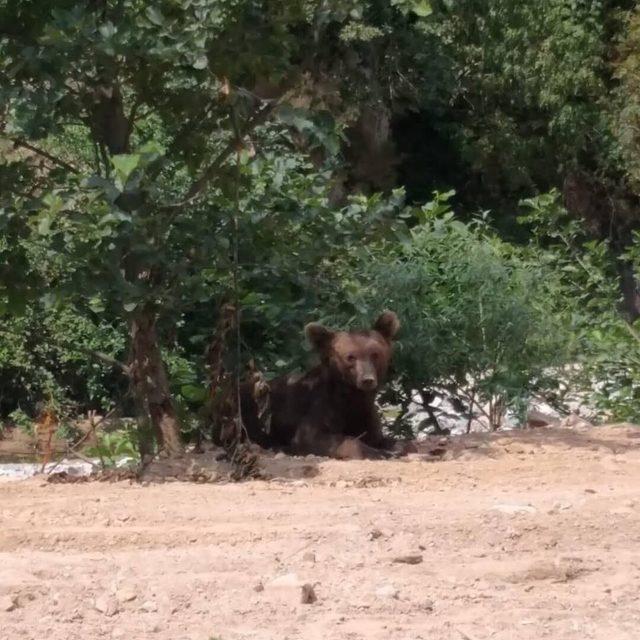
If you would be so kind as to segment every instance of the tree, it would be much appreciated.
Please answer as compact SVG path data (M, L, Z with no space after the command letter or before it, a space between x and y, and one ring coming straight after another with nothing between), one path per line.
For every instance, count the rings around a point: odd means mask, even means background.
M0 249L13 255L4 261L5 297L13 291L9 271L27 271L14 261L25 251L25 235L39 234L41 255L49 261L51 294L73 302L80 309L107 310L127 319L130 340L127 372L131 379L140 414L149 418L161 445L170 454L180 454L179 426L161 353L158 324L164 310L177 302L182 274L196 274L210 255L222 254L229 262L228 211L212 208L210 193L230 193L235 175L228 161L247 144L247 136L271 115L276 104L251 92L259 82L283 86L294 81L302 44L293 37L294 26L306 21L305 3L195 0L181 3L165 1L153 5L135 0L86 2L39 2L22 0L0 4L0 94L3 135L21 155L2 166L3 227L12 239Z
M272 150L289 154L323 148L315 169L323 172L323 159L340 150L331 117L307 97L320 94L317 72L331 56L325 51L326 36L338 44L346 42L364 13L380 9L380 3L358 1L319 3L302 0L188 0L179 3L163 0L151 5L140 0L50 1L17 0L0 4L0 92L3 144L10 143L15 155L0 167L3 204L0 222L8 241L0 246L5 284L0 292L8 305L47 286L47 303L71 304L81 314L93 313L125 321L128 327L128 361L119 367L130 378L140 418L151 421L158 442L170 455L181 453L179 422L162 353L163 334L179 313L216 293L218 299L237 295L241 286L231 275L237 265L235 240L239 231L253 229L242 220L243 193L252 177L252 158L266 158ZM406 22L427 12L427 2L394 2L384 15ZM266 247L274 229L268 224L259 225L256 213L261 247ZM308 106L320 116L315 122L296 106ZM12 278L19 271L23 282ZM288 214L298 215L294 205Z

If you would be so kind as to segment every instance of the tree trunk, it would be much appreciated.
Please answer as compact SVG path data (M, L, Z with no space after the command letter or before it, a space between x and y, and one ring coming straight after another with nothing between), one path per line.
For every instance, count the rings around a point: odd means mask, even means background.
M144 310L135 316L131 324L131 371L136 403L148 416L156 438L162 450L172 458L182 455L183 448L180 436L180 426L170 392L165 366L161 356L155 325L155 315L150 310Z

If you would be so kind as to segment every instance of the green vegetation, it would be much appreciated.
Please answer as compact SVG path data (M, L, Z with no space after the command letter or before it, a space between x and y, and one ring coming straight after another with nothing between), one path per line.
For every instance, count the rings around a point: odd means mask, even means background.
M637 420L640 389L639 197L640 11L635 2L592 0L189 0L0 1L0 419L25 423L42 402L57 403L66 414L117 407L171 454L199 427L207 393L207 351L225 303L241 303L240 345L231 331L224 359L227 371L244 370L251 360L268 375L305 365L301 327L314 318L354 326L385 307L395 309L404 324L388 399L406 408L413 389L427 401L436 387L466 403L490 403L495 426L508 406L521 411L532 395L559 399L559 373L566 364L578 364L569 384L592 395L592 404L610 418ZM121 447L119 438L101 444L105 460Z

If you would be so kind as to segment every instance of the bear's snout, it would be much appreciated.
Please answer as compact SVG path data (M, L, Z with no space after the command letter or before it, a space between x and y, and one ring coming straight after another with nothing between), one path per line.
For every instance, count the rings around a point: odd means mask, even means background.
M358 386L363 390L367 391L371 391L377 389L377 381L376 377L372 376L366 376L361 379Z
M375 366L370 360L362 359L356 363L355 380L357 388L358 388L364 391L372 391L376 389L378 385L378 378Z

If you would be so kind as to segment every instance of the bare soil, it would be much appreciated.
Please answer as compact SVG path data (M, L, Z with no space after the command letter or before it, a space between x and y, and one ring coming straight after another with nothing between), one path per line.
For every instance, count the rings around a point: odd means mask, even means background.
M443 460L428 461L416 454L405 460L344 462L317 459L300 461L279 458L274 479L237 484L153 483L147 484L114 483L48 484L40 478L0 485L0 639L85 640L108 638L180 640L301 639L439 640L638 639L640 628L640 429L622 425L588 430L547 430L458 439Z

